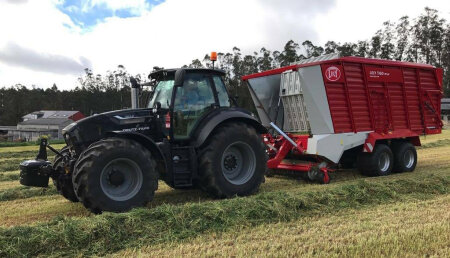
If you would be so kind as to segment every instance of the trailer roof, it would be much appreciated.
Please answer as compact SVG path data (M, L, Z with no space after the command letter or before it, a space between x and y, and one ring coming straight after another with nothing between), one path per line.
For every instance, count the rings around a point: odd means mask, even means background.
M426 64L421 64L417 63L396 61L380 59L374 59L350 56L348 57L344 57L314 62L315 61L301 64L295 64L283 67L262 72L243 76L241 80L247 80L271 75L280 74L286 71L293 70L297 70L298 68L317 65L329 63L342 62L358 63L378 65L389 66L398 66L407 67L420 68L431 69L436 67Z

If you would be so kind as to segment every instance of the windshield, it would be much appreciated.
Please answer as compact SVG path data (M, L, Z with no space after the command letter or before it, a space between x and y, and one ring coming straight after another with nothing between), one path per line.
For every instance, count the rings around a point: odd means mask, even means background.
M153 95L148 105L149 108L153 108L157 102L161 102L161 108L167 109L169 108L171 99L174 82L174 80L165 80L159 82L156 87Z

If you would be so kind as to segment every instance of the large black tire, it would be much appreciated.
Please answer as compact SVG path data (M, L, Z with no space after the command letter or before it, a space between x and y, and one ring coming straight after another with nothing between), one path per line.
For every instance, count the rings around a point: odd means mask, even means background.
M60 172L51 179L53 179L53 183L60 194L67 199L72 202L77 202L79 201L76 195L73 187L72 178L73 171L68 171L70 172L65 174L65 168L63 164L63 156L71 156L67 145L60 150L61 156L56 156L53 163L53 169L54 169ZM68 168L70 170L73 168Z
M392 149L394 157L394 166L393 171L396 172L412 172L415 168L417 164L417 153L415 148L414 145L409 142L396 142L392 144Z
M144 206L153 199L154 193L157 189L158 185L158 174L156 168L156 163L150 152L140 144L132 140L117 138L109 138L91 144L82 154L75 165L75 170L73 178L73 182L76 195L86 208L95 213L100 213L103 211L124 212L136 207Z
M262 137L258 134L254 128L242 123L228 123L216 129L208 139L199 153L199 185L202 189L210 194L219 198L231 197L236 195L241 196L249 195L257 191L264 178L267 167L267 156L264 143Z
M393 154L391 150L388 145L382 144L376 144L374 149L372 153L366 153L362 152L358 155L357 160L357 166L360 171L364 174L368 176L385 176L391 174L393 167Z

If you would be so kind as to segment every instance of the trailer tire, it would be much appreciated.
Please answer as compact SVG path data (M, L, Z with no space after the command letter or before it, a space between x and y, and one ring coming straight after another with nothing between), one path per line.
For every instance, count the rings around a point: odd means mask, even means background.
M60 194L68 200L72 202L77 202L79 201L76 195L73 187L72 178L73 170L68 174L65 173L65 169L62 164L64 158L58 155L54 159L53 165L53 169L57 171L62 169L62 173L59 173L53 177L52 176L53 183ZM69 148L66 146L59 151L63 155L70 155Z
M267 155L265 146L262 138L253 127L251 127L244 123L227 123L214 130L199 152L199 185L201 189L214 196L221 198L231 197L236 195L241 196L249 195L257 191L260 185L263 181L266 170Z
M415 148L414 145L409 142L408 142L402 141L404 142L397 142L392 144L392 148L394 156L394 166L393 171L396 172L412 172L415 168L417 164L417 153Z
M158 183L158 174L156 168L156 163L149 150L144 147L140 144L132 140L120 138L108 138L91 144L80 156L75 165L75 170L73 178L74 189L77 196L86 208L95 213L100 213L103 211L124 212L136 207L144 206L153 199L154 193L157 189Z
M357 160L357 166L360 171L365 175L370 176L385 176L391 174L393 167L394 160L392 150L385 144L376 144L374 149L372 153L366 153L362 152L358 155Z

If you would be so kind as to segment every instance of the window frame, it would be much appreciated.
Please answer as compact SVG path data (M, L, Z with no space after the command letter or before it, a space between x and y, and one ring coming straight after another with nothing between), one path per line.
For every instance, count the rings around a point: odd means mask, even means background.
M174 85L172 92L170 107L169 114L170 112L170 133L169 133L171 141L177 142L188 141L192 139L192 134L195 132L198 125L203 119L216 109L221 107L218 98L218 93L216 89L214 80L213 79L212 74L203 74L200 72L187 72L184 79L183 84L184 85L184 82L189 75L195 74L199 74L205 77L205 79L209 81L210 88L212 92L214 98L213 109L203 113L195 122L191 130L185 138L179 138L175 137L174 119L175 115L175 101L178 90L177 88L181 88L185 86L175 86Z

